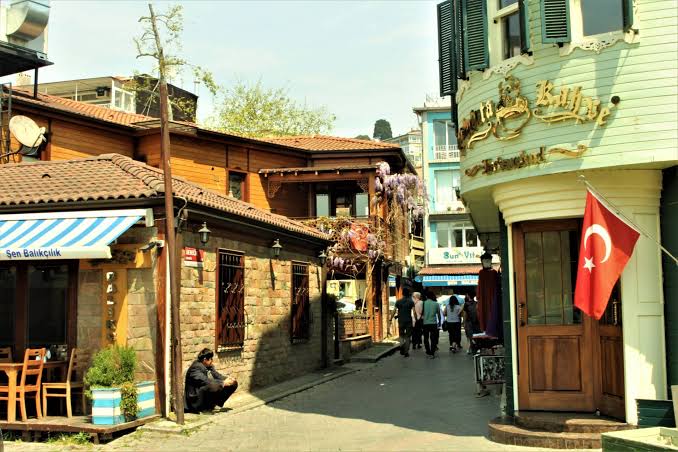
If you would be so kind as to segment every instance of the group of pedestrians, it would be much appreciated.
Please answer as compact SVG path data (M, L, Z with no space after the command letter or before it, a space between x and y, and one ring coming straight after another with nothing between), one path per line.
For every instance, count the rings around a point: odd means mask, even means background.
M436 300L436 295L430 290L426 290L423 294L415 291L410 297L410 290L403 288L403 297L396 302L391 318L397 317L400 343L400 354L409 358L410 341L413 349L422 348L422 341L428 358L434 359L438 350L439 332L441 328L449 333L450 351L454 353L463 350L461 342L461 328L463 320L469 345L469 349L467 353L471 354L472 335L479 331L475 296L469 295L463 304L456 295L451 295L449 303L442 309Z

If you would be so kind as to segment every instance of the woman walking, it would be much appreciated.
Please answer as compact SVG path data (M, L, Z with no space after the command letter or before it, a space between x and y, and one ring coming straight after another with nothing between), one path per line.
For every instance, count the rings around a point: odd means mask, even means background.
M458 350L462 350L461 339L461 320L460 316L462 309L458 299L455 295L451 295L450 299L445 311L445 319L449 336L450 349L454 354Z

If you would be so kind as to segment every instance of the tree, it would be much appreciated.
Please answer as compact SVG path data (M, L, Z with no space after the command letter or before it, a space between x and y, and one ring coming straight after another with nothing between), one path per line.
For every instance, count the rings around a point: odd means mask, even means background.
M220 131L248 137L284 136L299 135L326 134L332 129L336 117L327 111L326 107L312 108L305 104L301 105L289 97L288 88L265 88L260 80L253 84L248 84L242 81L238 81L230 88L225 90L222 99L217 103L215 116L209 119L208 126Z
M182 48L181 37L183 30L183 8L180 4L168 7L164 13L155 15L156 19L162 30L157 29L155 34L151 24L151 16L140 17L139 22L143 24L143 31L141 35L133 39L137 50L137 58L150 57L154 60L153 73L160 73L160 61L158 49L156 45L156 37L161 40L164 53L164 72L166 77L181 77L187 69L191 71L195 82L205 85L213 96L217 95L219 87L214 80L212 73L201 67L190 63L178 55ZM141 114L147 114L154 104L159 104L159 96L160 78L136 72L131 81L125 84L125 88L135 93L136 98L145 103ZM173 113L180 111L187 117L195 118L195 104L181 97L170 96L169 120L173 120Z
M390 124L387 120L383 119L378 119L375 123L374 127L373 138L381 140L392 138L392 133Z
M368 135L362 134L357 136L356 135L355 139L364 140L372 141L371 140L371 139Z

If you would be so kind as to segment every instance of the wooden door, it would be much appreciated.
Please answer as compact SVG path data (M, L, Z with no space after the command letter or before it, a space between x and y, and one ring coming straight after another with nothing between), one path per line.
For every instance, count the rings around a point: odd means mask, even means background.
M597 331L598 341L597 360L598 368L597 373L599 377L596 390L597 404L602 414L624 420L625 414L623 359L622 316L619 286L616 286L605 312L599 321Z
M595 411L594 375L599 366L594 366L593 338L596 322L573 307L573 297L579 241L577 220L562 220L558 221L528 222L514 225L514 263L515 269L518 346L518 379L519 405L521 410L577 411L590 412Z

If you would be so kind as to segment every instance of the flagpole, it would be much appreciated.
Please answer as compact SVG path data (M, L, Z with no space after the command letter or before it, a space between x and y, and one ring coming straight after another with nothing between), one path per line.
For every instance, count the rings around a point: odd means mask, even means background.
M660 243L658 239L648 233L629 218L613 203L598 191L593 185L588 182L585 175L581 174L579 176L579 181L584 183L588 189L592 192L592 194L608 205L615 214L619 216L633 228L646 237L650 239L665 253L671 258L673 259L675 264L678 265L678 259L674 256Z

